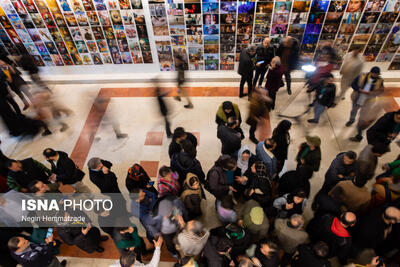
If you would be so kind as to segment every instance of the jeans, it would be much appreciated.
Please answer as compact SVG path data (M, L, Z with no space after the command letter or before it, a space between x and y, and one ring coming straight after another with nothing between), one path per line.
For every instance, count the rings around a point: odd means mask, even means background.
M356 101L353 101L352 106L351 112L350 115L350 121L354 122L357 115L358 111L361 107L362 106L358 105Z
M266 71L267 71L267 68L256 68L255 76L254 77L253 82L253 86L256 86L257 82L258 78L259 80L258 84L260 87L264 79Z
M315 102L314 107L314 119L317 123L318 122L320 117L324 112L325 110L325 106L324 106L317 102Z
M240 83L240 89L239 96L243 96L244 86L247 81L248 91L248 95L250 98L252 90L253 89L252 84L252 75L250 75L246 76L242 75Z
M158 233L158 231L156 228L155 220L151 214L140 215L140 221L146 230L146 236L150 242L154 239L154 235Z

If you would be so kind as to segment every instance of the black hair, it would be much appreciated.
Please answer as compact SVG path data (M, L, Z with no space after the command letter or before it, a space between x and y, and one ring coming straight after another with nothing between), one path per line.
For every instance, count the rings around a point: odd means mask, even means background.
M365 186L365 185L367 182L367 180L362 178L358 175L356 175L353 180L353 184L358 187L360 188L364 186Z
M381 154L381 155L386 153L390 151L389 147L387 147L389 146L383 143L377 143L373 145L372 152L374 153Z
M166 166L162 166L159 170L159 175L162 177L164 177L168 174L172 172L171 168Z
M46 148L43 152L43 156L45 156L47 158L52 157L57 155L57 153L54 149L50 148Z
M275 140L273 138L269 138L265 140L264 145L266 149L269 149L273 147L275 143Z
M187 134L186 133L183 127L178 127L174 130L173 137L174 140L183 136Z
M269 253L270 254L266 255L269 258L273 257L273 256L279 252L279 248L277 244L272 241L267 239L264 239L259 242L261 248L263 245L267 245L270 248Z
M230 157L226 159L221 162L222 163L222 167L225 169L232 170L237 166L237 162L234 158Z
M136 259L136 253L133 251L129 251L127 252L122 254L121 258L120 256L120 261L121 267L130 267L135 263Z
M15 252L19 247L18 248L19 241L20 243L19 237L15 236L11 238L10 238L8 242L8 247L10 250L11 251Z
M294 196L302 198L306 198L307 195L303 189L296 189L293 193L293 198Z
M233 242L229 239L225 237L221 237L223 238L219 238L217 242L215 247L218 252L227 252L229 248L231 248L233 246Z
M355 160L357 158L357 154L353 151L351 150L346 152L345 151L345 156L346 156L350 159Z
M315 255L320 258L324 258L328 255L329 251L329 247L328 244L322 241L317 241L312 248L314 252Z
M247 149L243 151L242 154L246 154L251 155L251 151Z
M140 189L142 188L137 188L139 187L131 189L130 193L137 194L141 193L140 192Z
M233 210L234 208L234 204L233 200L232 195L228 194L225 196L224 197L221 202L221 205L223 208Z
M33 180L35 181L31 181L28 185L28 189L29 187L30 192L35 193L39 191L39 190L36 186L36 184L40 181L36 180Z
M231 116L227 118L227 126L230 127L231 127L235 125L237 120L236 116Z
M193 186L195 182L198 182L198 178L194 176L190 177L189 181L189 185L192 186Z
M195 158L197 154L196 148L190 140L184 139L180 144L184 152L188 154L190 157Z
M395 110L395 114L396 114L400 115L400 109L396 111Z

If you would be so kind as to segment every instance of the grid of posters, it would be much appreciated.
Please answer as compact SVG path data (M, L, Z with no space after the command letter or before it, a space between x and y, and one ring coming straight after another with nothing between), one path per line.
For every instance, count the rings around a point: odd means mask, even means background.
M327 42L332 43L337 50L340 57L355 48L360 48L367 61L392 62L391 69L397 68L398 64L400 43L400 0L251 0L245 1L229 0L40 0L0 0L0 47L12 55L29 52L38 66L94 65L113 64L134 64L153 63L152 53L150 45L153 41L161 71L174 71L178 64L187 70L234 70L234 63L238 60L240 52L252 44L260 45L265 37L270 37L272 44L277 44L282 37L289 35L298 39L301 45L301 56L304 61L315 61L315 53ZM146 27L146 17L149 12L152 30ZM154 32L154 40L149 40L148 30Z
M10 53L14 55L17 49L20 53L28 52L33 56L37 65L41 66L45 65L52 66L78 65L126 64L153 63L141 0L27 0L1 0L0 16L3 29L0 33L1 45Z

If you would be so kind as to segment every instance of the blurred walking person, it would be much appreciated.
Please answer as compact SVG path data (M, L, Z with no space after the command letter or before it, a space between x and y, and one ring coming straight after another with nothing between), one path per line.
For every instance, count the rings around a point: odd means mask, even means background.
M276 55L280 57L282 66L283 66L285 77L287 89L288 94L291 95L291 78L290 73L297 67L299 55L299 50L298 43L297 39L294 38L289 36L286 36L283 40L278 49Z
M245 96L244 91L244 87L245 83L247 83L248 89L248 98L250 101L251 94L253 89L253 85L252 83L253 79L253 75L254 65L252 58L253 58L256 52L256 46L252 45L251 46L241 51L240 56L239 63L238 72L241 76L240 86L239 93L239 97L241 98Z
M340 70L341 78L341 91L339 97L339 99L344 99L347 91L356 77L361 73L364 63L364 57L360 54L361 50L360 48L357 48L345 55L342 66Z
M168 119L168 117L169 111L164 99L164 97L168 95L169 92L164 90L160 87L158 79L156 79L154 80L155 88L155 96L156 96L159 107L160 112L163 117L164 117L166 132L166 134L168 138L172 138L173 135L170 128L170 123Z
M258 123L265 115L267 111L267 103L271 103L273 101L266 95L266 91L256 87L254 91L254 93L250 99L249 112L249 116L246 122L250 127L249 134L249 138L253 143L258 144L258 140L255 136L255 132L257 128Z
M179 55L175 57L176 68L177 74L177 80L178 94L179 95L174 98L178 101L181 101L181 96L185 97L187 100L188 104L184 105L184 107L188 109L192 109L193 105L186 88L182 87L185 82L185 77L184 62L183 57Z

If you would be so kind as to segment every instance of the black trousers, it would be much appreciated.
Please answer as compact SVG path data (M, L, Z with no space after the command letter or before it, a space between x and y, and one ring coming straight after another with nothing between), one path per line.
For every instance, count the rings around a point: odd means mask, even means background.
M20 109L18 105L15 100L14 100L12 96L7 96L6 98L7 102L11 105L15 112L15 113L20 114L22 114Z
M291 76L290 72L292 71L287 70L289 71L284 72L286 84L287 89L288 93L291 89Z
M250 98L253 89L252 84L252 79L253 79L252 75L242 75L240 83L240 90L239 95L241 98L244 94L243 95L244 87L244 86L247 81L248 91L248 95Z
M272 99L272 104L271 102L270 106L272 110L275 108L276 94L277 92L273 90L268 90L268 94L271 99Z
M177 251L173 240L176 234L177 233L174 233L170 234L162 234L163 239L166 246L169 252L174 255L179 255L178 251Z
M255 132L257 128L257 122L253 123L250 127L249 133L249 137L254 138L255 138Z
M267 68L256 68L255 76L254 77L253 82L253 86L256 86L257 82L258 78L259 80L258 85L261 86L265 76L265 74L267 70Z

